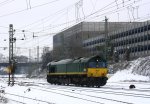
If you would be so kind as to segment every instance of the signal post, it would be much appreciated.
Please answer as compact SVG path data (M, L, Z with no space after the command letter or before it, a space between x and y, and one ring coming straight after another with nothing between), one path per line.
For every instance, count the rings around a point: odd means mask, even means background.
M14 75L16 67L16 62L13 55L14 54L13 51L13 44L15 43L16 39L14 38L13 37L14 34L13 31L14 33L13 26L11 23L9 26L9 67L8 68L9 72L8 70L9 77L8 82L8 86L11 85L13 86L14 84Z

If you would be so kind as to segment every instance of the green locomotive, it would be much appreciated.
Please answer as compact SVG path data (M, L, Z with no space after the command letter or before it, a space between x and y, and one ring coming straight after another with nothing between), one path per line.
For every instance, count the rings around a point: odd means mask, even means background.
M72 84L80 86L95 86L99 87L105 85L107 81L107 72L108 74L107 64L106 60L102 57L98 56L94 56L89 58L84 58L72 59L68 59L62 60L55 62L51 62L47 64L47 81L52 84L68 84L66 85Z

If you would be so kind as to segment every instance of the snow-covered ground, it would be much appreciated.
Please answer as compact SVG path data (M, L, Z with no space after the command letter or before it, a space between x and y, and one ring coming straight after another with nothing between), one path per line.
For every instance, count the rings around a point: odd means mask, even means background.
M121 65L124 69L118 70L114 75L110 77L106 85L100 88L80 87L76 87L72 85L68 86L54 85L47 83L45 78L35 78L37 79L31 78L27 78L24 76L16 76L15 81L15 85L13 86L8 86L7 84L8 78L4 78L8 76L0 76L0 104L149 104L150 102L150 66L149 61L150 63L150 57L147 58L139 59L128 63L123 66ZM131 84L136 86L135 87L134 89L130 89L129 87Z
M9 80L5 78L1 78L0 81L1 92L0 95L1 97L0 104L51 104L149 104L150 100L150 85L149 78L147 77L135 75L131 73L131 71L127 70L129 71L120 71L118 72L108 80L108 83L104 86L100 88L77 87L73 86L69 86L51 85L45 81L47 80L45 79L36 79L20 78L16 78L15 81L16 81L14 86L7 86L7 80ZM134 89L129 89L129 84L134 84L136 88ZM2 94L2 91L6 91L4 92Z
M136 74L137 73L132 73L132 70L130 69L128 70L122 70L115 73L116 74L112 76L108 81L109 82L118 82L122 81L123 82L127 81L132 82L130 81L134 82L132 81L139 82L145 82L146 80L146 82L150 81L150 78L148 76L144 76Z

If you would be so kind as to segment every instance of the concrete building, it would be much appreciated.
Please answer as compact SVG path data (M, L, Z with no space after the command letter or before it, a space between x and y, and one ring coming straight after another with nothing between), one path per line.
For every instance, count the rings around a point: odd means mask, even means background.
M118 52L120 60L124 60L126 53L127 49L130 53L130 60L135 59L139 57L142 57L150 55L150 21L145 21L147 22L134 23L130 23L123 28L118 29L114 31L108 33L108 35L109 41L114 48L114 51ZM100 46L104 45L105 41L104 34L100 35L102 36L99 36L89 39L83 41L83 47L89 50L91 54L98 54L99 52L96 48L96 46Z
M83 49L83 44L90 39L94 38L95 37L100 36L100 41L104 41L104 35L103 35L105 32L105 23L103 22L82 22L78 24L57 34L53 37L53 48L55 56L59 59L68 58L82 57L85 56L89 55L85 48L89 46L84 46L84 48ZM108 25L109 31L107 32L111 32L119 29L124 27L124 26L129 23L125 22L109 22ZM91 42L90 45L92 45Z

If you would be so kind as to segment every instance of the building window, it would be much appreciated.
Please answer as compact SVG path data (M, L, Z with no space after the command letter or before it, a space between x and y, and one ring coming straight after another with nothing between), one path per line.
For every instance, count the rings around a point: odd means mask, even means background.
M150 30L150 23L148 26L148 30Z
M148 40L148 36L146 34L144 37L144 41L147 41Z
M138 37L138 42L140 42L140 37Z
M144 37L142 35L141 40L141 42L144 41Z
M145 31L144 30L144 27L141 27L141 32Z
M138 33L138 29L136 27L135 32L135 34Z
M134 48L135 50L136 53L138 49L137 47Z
M144 48L145 52L147 49L147 45L145 45Z
M130 30L129 33L129 35L132 35L132 30Z
M150 45L148 45L148 50L150 50Z
M148 30L146 25L145 27L144 25L144 31L147 31Z
M135 29L133 29L132 32L133 35L135 30Z
M141 27L138 28L138 33L142 32L141 31Z
M150 35L148 33L148 40L150 40Z

